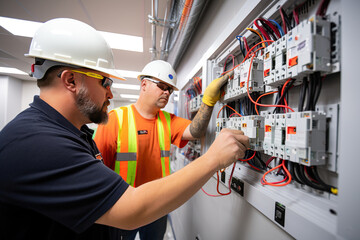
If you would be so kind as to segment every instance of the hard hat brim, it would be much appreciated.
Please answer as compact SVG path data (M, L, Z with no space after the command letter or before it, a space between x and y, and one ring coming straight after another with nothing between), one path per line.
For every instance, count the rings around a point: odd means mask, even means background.
M34 58L40 58L48 60L55 61L61 63L73 65L76 67L82 67L90 69L104 73L108 75L110 79L111 78L115 78L121 80L126 81L126 79L114 69L109 69L100 67L85 65L87 64L80 64L76 63L72 64L66 61L62 61L59 59L53 58L53 59L46 57L47 58L43 58L40 56L28 54L24 54L25 57ZM61 65L60 63L59 65Z

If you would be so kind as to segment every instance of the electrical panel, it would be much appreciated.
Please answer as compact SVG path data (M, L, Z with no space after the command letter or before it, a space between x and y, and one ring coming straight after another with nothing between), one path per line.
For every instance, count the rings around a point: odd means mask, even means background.
M180 105L182 106L179 111L182 116L192 121L201 107L203 94L202 93L202 78L199 76L195 76L189 80L179 95L182 96ZM174 152L171 162L175 162L174 158L178 159L176 160L182 159L183 165L186 165L200 156L201 156L201 140L193 140L188 142L188 144L183 148L179 150ZM178 169L174 166L174 170Z
M242 131L249 137L250 147L243 159L239 159L234 166L230 166L222 171L220 175L215 174L214 178L228 188L233 190L290 234L298 239L304 239L296 221L304 224L309 232L314 232L323 239L334 239L334 233L330 228L334 227L337 218L336 214L338 175L338 147L340 100L340 92L341 50L340 46L341 16L339 9L339 2L330 3L329 7L323 5L325 1L286 1L274 1L247 22L247 26L232 34L238 36L232 41L220 45L207 61L207 85L214 79L232 70L234 74L223 87L223 93L219 102L214 108L213 116L208 128L207 141L200 151L205 151L223 128L237 129ZM193 103L191 111L196 111L197 103ZM274 210L268 212L269 200ZM314 218L315 210L318 216Z

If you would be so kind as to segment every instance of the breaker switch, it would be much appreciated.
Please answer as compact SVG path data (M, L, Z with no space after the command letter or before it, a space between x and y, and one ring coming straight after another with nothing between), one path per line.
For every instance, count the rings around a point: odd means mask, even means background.
M293 127L288 127L287 132L287 134L296 134L296 127L292 126Z
M296 56L294 57L289 59L289 68L298 64L298 56Z
M266 125L265 128L265 132L271 132L272 129L270 125Z

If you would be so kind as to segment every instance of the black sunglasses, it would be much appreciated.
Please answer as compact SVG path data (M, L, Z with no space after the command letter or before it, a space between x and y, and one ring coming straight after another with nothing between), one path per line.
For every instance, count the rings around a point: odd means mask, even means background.
M148 78L143 78L145 79L152 82L156 84L158 88L159 88L163 91L169 91L169 95L170 93L171 95L174 90L173 87L170 86L162 82L158 81Z

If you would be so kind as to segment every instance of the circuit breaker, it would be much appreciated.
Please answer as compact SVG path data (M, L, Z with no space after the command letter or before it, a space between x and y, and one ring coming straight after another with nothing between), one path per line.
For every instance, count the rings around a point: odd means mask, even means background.
M271 44L264 49L263 61L264 65L263 69L264 83L266 85L272 85L275 81L275 62L276 58L275 51L276 51L275 44Z
M325 164L326 154L325 150L326 146L326 116L322 113L311 111L304 112L286 113L286 129L285 152L284 160L285 159L308 166L321 165Z
M313 16L308 19L303 21L298 25L288 32L287 37L287 77L290 78L299 76L316 71L327 72L331 72L330 33L330 22L322 19L316 16Z
M216 123L217 126L216 131L216 136L218 135L222 128L227 128L231 129L242 130L245 135L249 137L250 149L257 151L263 150L264 128L264 116L251 115L253 116L236 117L224 118L217 118Z
M273 114L268 114L264 116L264 136L263 147L264 153L268 155L273 156L275 155L275 147L274 143L275 137L275 121L276 123L275 115Z
M257 151L259 151L263 150L264 132L264 116L252 115L250 116L245 116L241 118L241 126L240 130L241 130L245 133L243 134L249 137L250 146L250 149Z
M249 93L254 92L264 92L264 87L263 80L264 82L263 71L263 66L264 68L263 60L259 58L254 58L251 66L251 71L249 72L251 60L249 59L242 63L234 69L234 75L233 79L229 79L227 84L224 87L224 94L222 100L224 102L233 101L242 97L247 96L247 87L249 84ZM249 82L247 81L249 77Z

